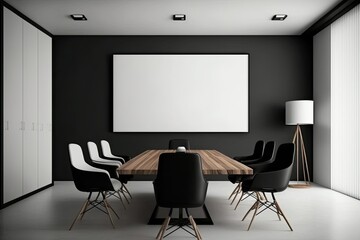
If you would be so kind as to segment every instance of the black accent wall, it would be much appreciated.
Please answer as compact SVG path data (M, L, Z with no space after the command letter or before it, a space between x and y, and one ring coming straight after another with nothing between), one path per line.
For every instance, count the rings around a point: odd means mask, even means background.
M305 99L312 99L313 94L312 79L312 38L297 36L54 36L53 41L53 156L54 180L71 180L71 175L67 145L72 142L78 143L87 151L86 142L91 140L99 144L101 139L106 139L110 142L114 153L134 156L147 149L160 149L167 148L168 140L172 138L189 138L193 149L216 149L230 156L250 154L257 139L275 140L278 144L291 141L295 130L295 126L285 126L285 102L290 100ZM249 133L112 133L112 55L120 53L248 53L250 57L249 102ZM310 169L312 176L312 126L303 126L303 133L307 150ZM144 121L151 116L144 116ZM129 105L133 99L128 99Z

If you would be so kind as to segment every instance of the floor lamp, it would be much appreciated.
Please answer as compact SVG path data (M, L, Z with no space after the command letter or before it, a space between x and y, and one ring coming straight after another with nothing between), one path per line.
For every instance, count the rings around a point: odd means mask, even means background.
M293 142L296 148L296 164L297 180L295 184L290 184L289 187L301 188L310 186L310 177L307 159L304 141L301 129L301 125L313 125L313 106L314 104L312 100L298 100L296 101L290 101L286 102L286 125L296 125L295 133L293 138ZM303 183L299 183L299 177L300 163L302 166L302 170L304 179Z

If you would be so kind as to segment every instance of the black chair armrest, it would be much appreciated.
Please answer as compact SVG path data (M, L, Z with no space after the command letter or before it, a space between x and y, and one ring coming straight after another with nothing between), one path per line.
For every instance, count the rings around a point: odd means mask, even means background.
M249 160L253 160L254 158L254 156L253 155L250 155L246 156L237 156L233 157L234 160L242 162L241 161Z
M254 175L253 179L243 181L243 190L246 191L268 191L277 192L285 190L289 182L292 168L291 167L285 169L274 171L261 172Z
M78 179L75 183L76 188L80 191L89 192L110 191L114 191L114 189L108 174L103 172L95 172L76 169L76 168L72 167L72 171L74 175Z
M250 158L248 159L240 160L240 162L247 165L250 164L254 164L263 158L251 158L253 159Z

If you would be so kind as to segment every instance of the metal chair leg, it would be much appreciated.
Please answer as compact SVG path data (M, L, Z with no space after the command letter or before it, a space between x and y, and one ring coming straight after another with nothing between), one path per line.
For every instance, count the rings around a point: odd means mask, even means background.
M125 192L129 195L131 199L133 198L131 194L130 193L130 192L126 186L125 184L121 184L123 185L121 186L125 188Z
M82 212L80 220L82 220L82 219L84 216L86 212L88 206L90 202L90 200L92 193L89 193L86 204L82 210Z

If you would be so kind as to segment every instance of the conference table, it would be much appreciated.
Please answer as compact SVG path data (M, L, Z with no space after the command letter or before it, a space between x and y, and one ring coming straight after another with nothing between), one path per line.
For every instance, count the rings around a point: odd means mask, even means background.
M203 175L226 175L230 174L249 175L253 175L253 170L245 165L227 156L216 150L188 150L185 152L199 154L202 160ZM146 150L121 166L118 170L119 174L132 175L156 175L157 171L159 156L163 153L172 153L176 150ZM206 218L195 218L197 224L212 225L213 221L204 203L203 209ZM159 206L155 206L154 210L150 218L148 224L162 224L164 218L157 217ZM179 219L182 218L182 210L179 214Z

